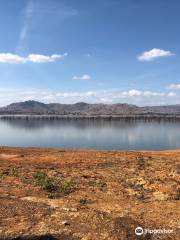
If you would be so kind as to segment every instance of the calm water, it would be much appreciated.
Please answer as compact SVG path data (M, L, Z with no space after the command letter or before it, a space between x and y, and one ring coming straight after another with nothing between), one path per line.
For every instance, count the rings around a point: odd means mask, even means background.
M48 147L73 148L100 149L176 149L180 149L180 122L161 122L155 121L151 122L137 121L121 121L113 120L115 121L99 120L26 120L0 120L0 146L25 146Z

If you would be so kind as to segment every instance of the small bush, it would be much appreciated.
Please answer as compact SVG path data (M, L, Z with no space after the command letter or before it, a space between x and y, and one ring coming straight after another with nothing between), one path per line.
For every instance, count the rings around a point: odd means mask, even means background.
M45 172L39 171L34 175L34 177L36 186L40 186L42 189L47 191L51 193L49 196L50 198L54 198L60 195L67 195L71 193L74 190L75 182L73 179L67 180L62 178L54 177L49 177Z
M87 204L88 201L87 198L81 198L79 201L80 204L83 205Z
M60 186L60 192L64 194L68 194L72 192L74 188L75 184L75 181L72 179L68 180L65 180L61 181Z
M34 185L39 186L44 190L50 191L50 192L55 190L56 188L56 187L52 179L48 177L46 173L39 171L34 175L35 183L36 184Z

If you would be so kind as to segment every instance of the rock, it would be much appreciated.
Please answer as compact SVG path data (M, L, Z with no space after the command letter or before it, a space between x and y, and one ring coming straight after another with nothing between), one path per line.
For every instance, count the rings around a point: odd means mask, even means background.
M68 221L64 221L63 220L62 225L66 226L70 226L70 223Z

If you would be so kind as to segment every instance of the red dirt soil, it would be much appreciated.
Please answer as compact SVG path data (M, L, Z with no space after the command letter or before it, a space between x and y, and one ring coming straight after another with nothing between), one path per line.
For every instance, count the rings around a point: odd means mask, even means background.
M32 239L107 240L116 240L157 239L166 240L171 239L176 240L180 239L179 230L180 209L179 200L180 200L179 175L180 150L174 151L116 151L74 150L35 148L20 148L0 147L0 239ZM171 233L165 234L160 233L156 234L144 234L139 237L134 233L136 226L141 226L145 229L162 229L171 230ZM41 182L35 183L37 173L45 174L46 177L43 184L50 184L44 187ZM53 188L48 186L53 182ZM59 181L62 181L59 187Z

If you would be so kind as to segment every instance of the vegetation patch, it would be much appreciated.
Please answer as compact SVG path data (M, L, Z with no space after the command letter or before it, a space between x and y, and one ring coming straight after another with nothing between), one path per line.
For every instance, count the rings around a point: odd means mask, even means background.
M19 176L19 172L17 168L13 168L10 170L10 174L8 175L12 176L17 177Z
M127 188L128 192L130 195L134 195L137 199L142 200L146 200L144 199L148 198L148 190L146 188L147 182L142 178L131 178L126 181L127 185Z
M1 171L0 174L0 179L4 177L4 175Z
M137 161L138 170L144 170L145 168L145 160L143 156L141 155L140 154L137 158L138 162Z
M82 205L86 205L88 203L88 199L86 198L81 198L79 201L80 204Z
M101 179L91 179L88 183L90 186L97 187L101 189L103 189L107 187L107 184Z
M180 188L178 188L175 195L174 199L176 200L180 200Z
M34 174L34 181L35 185L40 187L44 190L50 193L48 196L51 198L58 197L58 196L67 195L74 191L75 187L76 184L75 179L71 178L72 179L66 179L62 177L49 177L46 172L39 171Z

